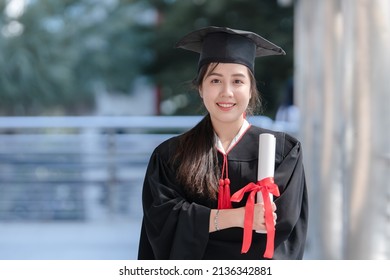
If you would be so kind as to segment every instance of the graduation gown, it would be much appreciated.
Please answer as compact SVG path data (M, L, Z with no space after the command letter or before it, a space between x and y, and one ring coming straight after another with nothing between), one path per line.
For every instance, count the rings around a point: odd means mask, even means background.
M180 136L176 136L160 144L152 153L145 177L142 198L144 214L143 218L139 244L138 259L263 259L266 243L266 234L253 232L252 243L248 253L241 254L243 235L243 228L231 228L209 233L210 210L217 208L217 200L187 194L183 187L177 182L175 174L175 166L170 165L170 159L175 152ZM274 179L279 188L280 196L275 198L277 218L275 229L274 252L273 259L302 259L306 240L308 217L308 198L303 165L301 144L293 137L285 133L272 131L253 126L250 126L235 145L227 154L231 194L242 188L249 183L257 181L258 150L260 133L273 133L276 138L275 170ZM245 206L247 194L240 203L232 203L233 208ZM218 159L221 168L223 160L223 155L218 151Z

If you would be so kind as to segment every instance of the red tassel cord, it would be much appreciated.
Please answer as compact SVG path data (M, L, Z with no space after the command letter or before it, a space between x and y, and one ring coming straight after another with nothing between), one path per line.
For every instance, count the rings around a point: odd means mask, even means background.
M228 162L227 155L223 154L224 159L223 160L222 171L221 178L219 181L218 196L218 209L228 209L232 208L231 200L230 185L230 180L228 177ZM225 175L225 179L222 179L224 177Z

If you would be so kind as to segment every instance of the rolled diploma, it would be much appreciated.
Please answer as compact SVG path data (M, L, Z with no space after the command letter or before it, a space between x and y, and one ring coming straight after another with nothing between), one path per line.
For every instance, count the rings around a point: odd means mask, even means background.
M258 175L257 177L258 181L268 177L274 177L275 158L276 140L275 135L267 133L263 133L259 135L259 145L258 168ZM263 202L262 193L258 191L257 196L257 203ZM273 196L270 192L269 199L273 202ZM266 230L259 230L258 233L266 233Z

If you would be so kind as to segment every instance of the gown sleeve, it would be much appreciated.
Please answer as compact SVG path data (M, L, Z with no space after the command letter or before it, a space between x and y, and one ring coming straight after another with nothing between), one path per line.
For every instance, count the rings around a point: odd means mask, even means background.
M280 190L280 196L275 199L277 218L276 227L274 259L302 259L305 247L308 223L308 197L304 170L302 160L302 153L301 144L294 138L285 133L283 139L284 141L282 151L282 160L275 170L275 181Z
M175 175L174 168L170 165L168 160L172 153L169 140L158 147L153 153L149 162L144 181L142 197L143 208L144 214L142 224L138 255L138 259L201 259L203 255L207 245L209 234L209 219L211 209L202 205L191 202L187 200L183 189L177 181Z

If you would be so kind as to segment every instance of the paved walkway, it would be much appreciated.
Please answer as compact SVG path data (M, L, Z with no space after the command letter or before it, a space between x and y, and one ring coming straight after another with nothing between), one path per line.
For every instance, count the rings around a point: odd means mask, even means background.
M12 222L8 223L0 222L0 260L95 260L119 260L136 259L137 255L140 223L140 220L131 220L100 221L88 222L29 222L21 223Z
M81 222L52 222L48 223L38 222L31 222L19 223L21 222L0 223L0 260L135 260L137 256L140 227L140 218L132 218L134 219L107 221ZM306 251L304 259L312 259L312 253L309 246Z

